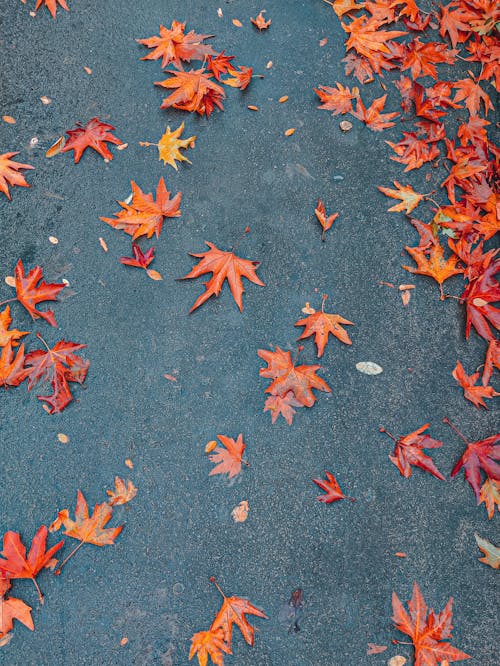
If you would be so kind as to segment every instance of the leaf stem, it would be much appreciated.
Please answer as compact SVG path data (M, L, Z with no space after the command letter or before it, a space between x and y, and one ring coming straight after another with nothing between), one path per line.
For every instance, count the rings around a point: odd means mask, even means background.
M76 553L84 544L85 543L84 541L80 541L80 542L69 554L63 561L55 572L55 575L60 575L63 567Z
M457 427L452 423L448 417L443 417L442 422L450 426L455 433L468 445L470 443Z
M44 597L42 592L36 580L36 576L35 578L33 575L32 580L37 591L39 601L41 605L44 605Z
M234 252L244 238L251 230L250 226L247 226L241 235L232 246L231 251Z
M322 299L322 311L324 314L324 309L326 300L328 299L328 295L327 294L323 294Z
M0 302L0 307L11 302L13 302L17 300L17 297L9 299Z
M224 599L228 598L226 596L219 585L215 577L216 576L211 576L209 579L214 585Z
M40 333L38 332L37 331L36 336L45 346L50 353L51 350L47 343Z
M398 438L391 433L383 427L380 427L379 430L381 433L385 433L388 436L396 443L399 441Z

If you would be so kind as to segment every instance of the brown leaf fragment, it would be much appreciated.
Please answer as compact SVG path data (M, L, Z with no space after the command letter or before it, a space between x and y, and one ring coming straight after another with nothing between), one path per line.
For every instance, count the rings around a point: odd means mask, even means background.
M92 73L92 69L86 66L83 67L83 68L85 72L89 75L93 74Z
M259 111L259 108L257 106L253 105L249 105L246 107L250 110L255 111Z
M133 469L134 467L133 463L131 459L127 459L125 460L125 464L129 469Z
M64 147L66 142L66 139L63 135L56 140L56 142L46 151L45 155L48 159L60 153Z
M319 46L322 47L326 45L328 41L328 38L326 37L324 38L322 38L319 42Z
M388 646L379 645L371 643L367 643L367 655L379 654L387 650Z
M478 547L484 555L479 561L486 564L494 569L500 569L500 548L496 546L486 539L482 538L476 532L474 535Z
M280 97L278 101L280 103L284 103L289 99L288 95L283 95L285 96Z
M242 500L237 506L232 509L231 515L234 521L239 523L247 521L249 510L249 504L247 500Z
M106 253L108 252L108 248L107 244L103 238L101 237L99 237L99 242L102 248Z
M295 128L288 128L284 133L285 136L288 137L294 134L296 130Z
M232 21L233 25L239 28L243 27L243 25L241 21L237 19L232 19Z
M122 505L132 500L136 495L138 490L130 480L125 481L116 475L115 480L115 489L106 491L111 498L108 502L110 506Z
M15 119L11 116L7 115L4 115L2 118L3 121L8 124L14 124L16 123Z

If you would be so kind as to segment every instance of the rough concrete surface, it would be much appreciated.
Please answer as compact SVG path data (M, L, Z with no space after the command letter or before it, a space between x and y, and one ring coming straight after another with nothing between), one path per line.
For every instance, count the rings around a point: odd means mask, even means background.
M398 652L410 658L410 646L392 646L391 638L405 639L391 627L391 592L406 600L416 579L430 605L439 610L454 596L454 644L472 655L471 666L494 666L498 661L496 572L479 563L473 532L495 541L499 537L462 477L443 483L418 469L410 480L402 478L388 459L392 443L377 431L381 425L402 435L429 421L432 435L446 443L432 455L447 477L464 444L440 421L446 414L473 440L493 434L498 413L475 410L450 376L458 357L470 369L482 362L484 346L476 337L465 343L463 318L456 301L440 302L436 284L403 271L403 245L416 241L413 231L375 188L402 178L402 168L391 160L384 139L398 140L400 128L375 134L354 120L352 132L341 133L336 119L318 109L312 86L343 81L343 36L333 12L321 1L265 2L272 28L260 34L247 21L263 7L249 0L109 2L70 0L70 14L59 9L55 22L44 8L30 18L34 3L3 2L1 112L16 117L16 125L1 125L1 151L20 150L19 160L36 166L27 176L31 189L13 188L13 202L1 198L0 298L9 298L12 290L2 282L20 256L28 267L43 264L48 278L64 276L76 294L54 306L60 330L32 321L17 304L13 306L17 328L42 332L50 343L62 337L89 345L84 354L91 364L85 390L75 388L77 401L60 415L48 416L35 396L23 387L1 393L2 480L0 486L0 528L19 530L28 542L40 524L52 521L58 509L73 508L78 487L92 504L102 501L115 475L132 478L140 491L130 506L117 508L113 524L127 523L114 548L83 547L59 577L40 575L47 602L40 610L31 581L16 581L15 592L34 606L35 633L17 623L12 641L0 651L0 663L12 666L188 664L189 636L210 625L220 599L208 578L214 574L228 593L246 596L270 616L256 622L255 648L250 649L236 631L230 664L268 666L381 665ZM228 90L224 111L206 119L159 108L164 91L151 84L163 77L159 63L139 60L146 50L133 40L155 34L173 19L187 21L189 30L216 35L213 44L266 78L254 79L247 91ZM315 408L299 410L292 427L263 413L265 380L259 377L258 349L275 345L294 350L298 331L293 325L306 301L319 308L321 293L329 293L328 306L352 321L352 348L332 340L322 359L322 376L333 386L332 394L320 394ZM149 193L162 175L173 192L183 192L182 217L166 221L154 266L165 280L153 283L141 271L120 266L117 258L130 252L129 238L98 220L112 215L129 192L132 179ZM238 246L241 256L262 261L258 272L267 287L247 284L241 315L227 290L191 315L187 312L202 289L201 280L175 282L194 265L187 252L203 252L205 239L228 250L249 224L252 232ZM65 130L96 115L114 124L117 136L130 145L107 163L88 150L76 166L70 153L48 160L43 153ZM211 468L203 449L219 433L235 437L244 433L250 465L235 484L208 475ZM177 173L157 160L156 149L139 147L139 140L154 141L182 121L198 141ZM333 472L355 503L320 504L312 480L326 470ZM304 590L305 605L299 633L288 633L279 612L297 586ZM324 244L312 214L318 196L340 215ZM416 283L409 308L402 308L399 292L379 285L378 280ZM385 372L373 378L359 373L354 364L366 359L380 364ZM251 509L247 522L234 525L230 510L245 498ZM367 642L390 646L384 654L367 657ZM306 340L302 361L315 363L314 344ZM461 288L461 279L447 283L452 294ZM424 168L412 180L416 190L426 172ZM69 435L68 445L58 443L57 432ZM109 254L101 251L99 235L109 244ZM297 129L291 138L282 135L289 126ZM47 107L39 101L44 94L53 100ZM241 19L244 28L233 27L231 18ZM163 378L177 371L177 383Z

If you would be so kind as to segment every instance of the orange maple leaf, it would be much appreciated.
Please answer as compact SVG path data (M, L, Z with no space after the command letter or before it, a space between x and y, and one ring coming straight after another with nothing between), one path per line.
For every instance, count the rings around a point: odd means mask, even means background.
M5 598L5 595L11 587L10 581L0 576L0 640L13 629L13 620L15 619L19 621L31 630L34 630L34 624L31 615L32 608L20 599L11 597Z
M341 23L343 28L350 36L346 43L346 50L353 49L359 54L371 60L379 53L391 54L391 51L386 42L397 37L409 34L405 31L384 31L379 29L381 24L376 20L365 16L361 16L352 20L350 24Z
M231 648L232 640L232 631L234 625L238 626L246 642L252 647L254 643L254 629L249 623L246 616L250 614L262 618L268 619L266 614L246 599L238 596L226 597L216 580L212 576L211 580L217 588L223 598L223 603L210 628L211 631L222 630L224 639L227 645Z
M246 89L250 83L252 79L253 69L250 67L239 66L239 71L229 66L228 69L228 73L231 77L221 81L222 83L231 87L238 88L242 90Z
M56 18L57 5L60 5L64 10L69 11L69 9L65 0L37 0L35 10L36 12L42 5L42 4L46 6L49 11L54 19Z
M250 18L251 23L259 29L259 31L265 30L268 29L272 22L271 18L267 21L266 21L263 15L265 12L265 10L261 10L259 14L258 14L256 18Z
M419 138L415 132L403 132L403 139L396 143L387 140L386 143L392 147L397 156L391 156L391 159L406 165L405 172L419 168L425 163L433 160L441 154L435 142L429 142L427 139Z
M6 346L9 341L12 343L12 347L16 347L19 343L19 339L30 332L19 331L18 329L11 329L9 328L12 322L12 318L10 312L10 306L6 305L5 309L0 314L0 347Z
M201 115L209 116L216 106L223 111L222 100L225 96L224 89L213 80L212 75L203 68L188 71L166 70L171 77L161 82L155 82L155 85L174 90L161 104L162 109L171 107L190 112L196 112Z
M88 147L99 153L105 159L112 160L113 156L106 143L111 143L120 146L123 142L111 133L116 128L110 124L100 121L98 117L94 117L85 125L77 121L75 129L65 131L70 136L61 152L74 151L74 162L78 163L83 153Z
M479 504L484 502L488 517L491 520L494 516L496 507L500 512L500 481L493 478L487 478L481 488L479 496Z
M353 0L323 0L329 4L330 4L333 10L336 14L339 19L343 17L344 15L354 11L358 11L364 7L366 3L362 2L357 3Z
M494 366L498 370L500 370L500 340L489 340L489 343L485 359L482 378L482 382L483 386L488 385L492 375Z
M402 186L398 181L394 181L394 185L398 189L394 189L378 186L378 189L387 196L394 199L400 199L401 203L395 205L388 209L389 212L400 212L404 211L407 216L417 207L424 197L422 194L415 192L410 185Z
M196 655L198 658L199 666L207 666L208 656L216 666L224 666L224 654L232 654L230 647L224 641L224 634L222 629L214 630L210 629L207 631L196 632L191 639L191 646L189 656L189 661Z
M284 351L276 346L276 351L264 350L258 350L258 355L268 364L268 368L261 368L259 372L261 377L272 378L272 382L265 392L277 396L284 397L291 391L294 397L303 406L312 407L317 399L312 390L314 389L326 392L331 392L330 386L315 372L322 366L316 365L305 365L295 366L292 360L290 351Z
M200 295L189 311L192 312L206 301L213 295L218 296L221 292L224 281L227 280L233 296L240 310L243 311L242 297L244 290L242 283L243 277L260 286L265 286L255 273L261 262L244 259L235 255L233 251L222 251L213 244L205 241L206 245L210 248L207 252L189 254L202 260L186 275L182 279L192 279L211 272L213 276L204 284L205 292Z
M106 491L108 496L110 496L108 502L110 506L121 505L128 503L137 495L137 489L134 485L131 480L125 481L116 475L115 480L115 489Z
M205 56L215 55L215 52L210 45L202 44L203 40L210 38L213 35L207 35L197 34L192 30L186 34L185 31L185 24L174 20L169 29L160 24L160 35L142 39L136 39L137 42L144 45L153 50L140 60L157 60L162 57L161 67L165 68L168 64L173 63L177 68L181 68L181 60L189 62L192 60L203 60Z
M455 103L465 100L465 104L471 116L476 116L480 113L481 102L483 103L486 116L490 110L495 110L489 96L481 87L479 83L475 82L472 78L458 80L453 82L453 88L458 89L453 101Z
M327 216L326 209L324 202L319 198L314 212L317 219L320 223L322 228L322 241L326 240L325 239L325 235L326 231L330 229L337 218L339 214L338 212Z
M484 398L491 398L496 396L500 396L500 393L496 392L492 387L481 384L477 385L476 384L480 376L479 372L474 373L470 376L466 374L464 369L460 361L457 361L456 367L453 371L453 376L457 382L464 390L464 397L475 405L478 409L481 407L488 409L483 399Z
M109 218L101 217L100 219L111 226L132 236L133 241L144 235L150 239L154 233L158 238L163 228L164 218L180 217L181 213L179 209L182 197L182 192L177 193L172 199L166 187L163 177L158 182L155 201L152 193L145 194L135 182L131 180L132 194L131 204L119 201L122 210L115 214L115 218Z
M23 263L20 258L15 268L15 278L16 298L25 308L34 320L41 318L54 327L58 326L53 311L49 310L45 311L41 311L36 309L37 304L47 301L56 301L58 293L66 286L64 283L46 283L43 279L43 272L41 266L36 266L25 275Z
M357 98L355 111L350 111L351 115L357 118L366 124L371 129L374 131L381 131L395 125L395 123L390 121L400 115L396 112L388 113L381 113L384 108L387 97L387 94L374 100L368 109L365 107L361 97Z
M422 434L428 429L430 424L428 422L416 430L402 437L396 437L384 428L380 428L380 432L387 434L395 443L394 453L388 457L393 464L397 467L403 477L408 478L412 477L412 466L420 467L442 481L446 479L437 468L432 458L424 453L422 449L427 449L440 448L444 442L433 438L428 434Z
M266 399L263 411L271 411L272 423L275 423L281 414L288 424L291 425L293 421L293 417L296 411L293 407L300 407L304 405L295 398L293 391L290 391L283 396L275 395L271 395Z
M472 657L449 644L447 640L452 638L452 606L453 600L451 597L442 612L436 615L433 609L428 609L417 583L414 582L412 598L408 603L409 614L394 591L392 596L393 620L397 629L411 638L415 649L415 666L436 666L444 661L453 662L467 659Z
M418 77L425 76L430 76L437 80L437 71L435 65L441 63L453 64L456 55L458 51L448 49L446 44L438 42L430 42L424 43L417 37L410 42L406 48L401 66L401 70L411 69L412 77L415 81Z
M21 169L35 169L31 165L19 163L10 159L20 153L15 151L0 154L0 192L3 192L9 200L11 200L11 196L8 185L13 186L30 187L24 177L19 171Z
M105 528L112 516L113 510L109 503L96 504L93 511L92 515L89 515L88 505L82 492L78 489L75 513L75 520L71 519L67 508L58 512L58 516L49 528L51 532L57 531L64 526L64 533L80 542L61 564L56 572L58 576L62 568L75 553L85 544L91 544L102 547L108 545L114 545L116 539L123 529L123 525L112 528Z
M413 268L408 266L403 265L404 269L414 274L419 274L429 276L439 284L442 301L445 297L442 288L443 283L452 276L463 273L463 269L456 266L457 262L461 259L454 254L445 260L443 247L437 242L429 250L424 250L418 247L413 247L405 246L406 250L417 264L417 268Z
M15 355L12 346L12 342L9 340L2 350L0 356L0 386L8 387L17 386L28 377L32 369L25 366L24 344L21 344Z
M351 89L348 87L336 82L334 87L319 85L317 89L313 89L320 99L321 103L319 109L332 111L332 115L336 116L340 114L344 115L352 110L352 100L356 98L359 94L359 90L356 88Z
M217 465L209 473L210 476L218 474L228 474L228 478L230 479L238 475L241 471L242 463L248 464L242 457L246 446L243 440L243 435L239 433L237 441L227 436L217 435L223 446L215 446L214 453L209 456L210 461Z
M347 332L341 325L354 325L352 322L337 314L326 313L322 310L311 314L295 323L295 326L304 326L305 329L298 339L303 339L314 335L318 358L323 355L325 347L328 342L328 337L330 333L345 344L349 345L353 344Z
M3 551L0 553L4 559L0 559L0 573L9 579L31 579L37 590L40 603L43 604L43 596L35 578L43 568L52 567L57 564L57 560L53 558L54 554L62 548L64 541L60 542L46 551L46 544L48 533L47 527L43 524L38 530L33 538L28 556L26 556L26 549L21 540L19 533L11 531L5 533L3 539Z

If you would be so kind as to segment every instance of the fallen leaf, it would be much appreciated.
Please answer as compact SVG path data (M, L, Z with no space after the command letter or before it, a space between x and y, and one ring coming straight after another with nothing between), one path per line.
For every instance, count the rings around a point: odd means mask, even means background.
M113 156L108 147L107 143L118 145L124 143L110 132L116 130L113 125L100 121L98 117L93 117L85 126L77 121L75 129L65 131L69 137L61 152L74 151L74 162L78 164L83 153L87 148L91 148L100 154L105 159L112 160Z
M37 0L35 8L36 12L42 5L46 6L50 13L55 20L56 17L57 7L58 5L64 9L64 10L69 11L69 9L67 5L66 0Z
M446 479L437 468L432 458L424 453L422 449L429 449L440 448L444 443L432 438L427 434L422 434L431 426L428 422L416 430L402 437L396 437L384 428L380 428L380 432L384 433L395 442L395 446L393 455L389 455L389 459L398 469L401 475L409 479L412 475L412 466L420 467L442 481Z
M190 160L180 152L181 149L194 148L196 137L194 135L185 139L180 138L184 128L184 122L177 129L172 132L168 126L158 144L154 144L147 142L140 142L140 146L157 146L160 160L165 164L172 166L177 171L178 169L177 162L186 162L191 164Z
M464 390L464 397L471 402L479 409L480 407L487 408L484 398L488 399L500 395L500 393L495 391L492 386L485 386L482 384L476 385L480 377L480 373L476 372L471 375L467 375L460 361L457 361L456 367L453 371L453 376L457 382Z
M130 459L126 459L125 461L125 465L130 469L133 469L134 467L133 463Z
M232 21L233 25L240 28L244 26L243 25L240 20L236 19L232 19Z
M106 241L101 237L99 237L99 242L103 250L107 253L108 251L108 247Z
M221 435L217 436L222 445L213 447L214 452L209 457L210 461L217 465L210 471L209 476L220 474L228 474L228 478L230 479L240 474L243 461L243 456L246 446L243 440L243 435L239 434L237 440Z
M13 117L8 115L4 115L2 118L3 121L8 124L15 124L16 122L16 121Z
M9 190L9 186L30 187L24 177L18 170L25 170L34 169L34 167L30 165L21 163L11 160L11 158L19 154L19 152L8 152L6 153L0 154L0 192L3 192L10 201L11 199L11 195Z
M284 133L285 136L288 137L294 134L296 130L294 129L296 128L288 128Z
M232 509L231 515L234 521L239 523L247 521L249 510L249 504L247 500L242 500L237 506Z
M50 283L46 283L43 279L43 272L41 266L36 266L25 275L23 263L20 258L15 268L15 278L16 298L28 312L33 320L41 318L45 320L50 325L57 328L57 324L53 310L40 311L35 308L39 303L47 301L57 301L57 296L65 286L64 284Z
M349 345L353 344L347 332L342 325L354 325L352 322L337 314L326 313L322 310L309 315L305 318L297 321L294 326L304 326L305 330L301 334L298 339L300 340L314 335L318 358L322 356L330 334L345 344Z
M115 475L115 489L106 491L108 496L110 496L108 502L110 506L121 505L128 503L136 496L138 490L130 480L125 481L119 477Z
M62 150L66 143L66 137L62 136L46 151L45 155L48 159L62 152Z
M349 499L354 502L354 498L346 497L342 491L334 475L327 471L325 472L326 480L320 479L312 479L315 484L325 491L325 495L319 495L316 499L321 502L329 504L344 499Z
M388 649L388 647L387 646L379 645L371 643L368 643L367 650L367 655L379 654L382 653Z
M481 488L479 498L479 504L484 502L488 517L491 521L495 513L495 506L500 512L500 481L493 478L487 478Z
M265 30L268 29L272 22L271 20L266 21L263 15L265 12L265 10L261 10L257 17L254 19L255 18L250 18L251 23L259 29L259 31Z
M57 438L60 443L65 444L69 443L69 438L66 434L60 433L58 433Z
M482 552L484 556L481 558L478 560L494 569L500 569L500 547L495 546L489 541L481 537L476 533L474 533L475 539L478 547Z
M326 231L330 229L340 213L337 212L331 215L327 216L326 209L324 202L319 198L314 212L318 221L320 222L322 229L322 241L326 240L325 239L325 235Z
M40 99L42 103L42 104L47 105L51 104L52 100L52 99L46 96L41 96Z
M215 55L215 53L211 46L201 43L212 36L210 35L197 34L192 30L185 34L185 28L186 24L173 20L170 29L160 24L159 36L136 40L137 42L146 46L153 50L140 60L155 60L162 59L161 66L165 68L171 63L180 70L182 67L182 61L189 62L193 60L203 60L206 56Z
M279 103L285 103L289 99L288 95L281 96L278 100Z
M6 305L4 309L0 314L0 347L5 347L10 342L13 348L14 347L18 346L20 338L28 334L26 331L20 331L17 329L9 329L12 321L10 306Z
M364 374L371 375L377 375L383 372L383 368L379 365L373 362L369 361L361 362L356 363L356 369L360 372Z

